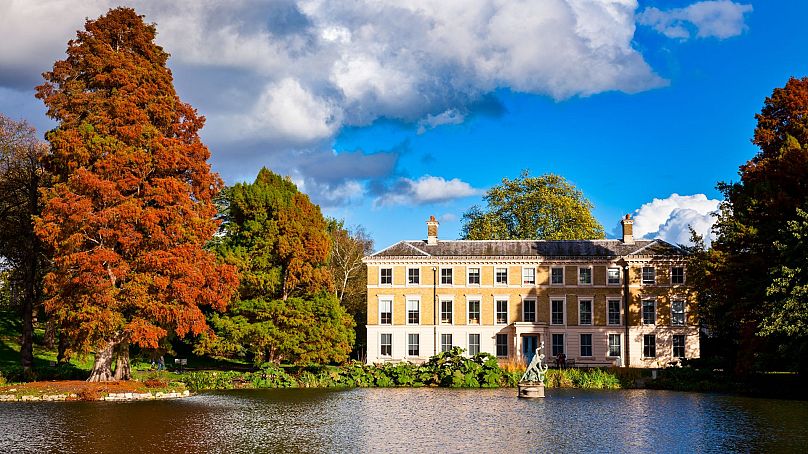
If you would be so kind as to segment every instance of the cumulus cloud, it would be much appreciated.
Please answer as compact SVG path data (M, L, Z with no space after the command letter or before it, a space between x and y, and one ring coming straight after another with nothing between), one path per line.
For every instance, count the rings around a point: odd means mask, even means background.
M474 188L468 183L456 178L449 180L440 177L425 175L416 180L400 177L392 186L385 189L374 201L374 206L403 205L415 205L448 201L454 199L478 195L483 191Z
M705 238L705 242L709 244L714 238L711 228L715 221L714 213L718 210L720 201L715 199L708 199L705 194L681 195L675 193L665 199L657 199L642 205L634 214L634 235L639 238L660 238L672 244L690 244L690 227Z
M670 38L685 40L690 38L693 30L698 38L714 37L724 39L739 35L747 28L743 16L753 10L752 5L735 3L729 0L715 0L695 3L683 8L677 8L664 11L654 7L647 7L636 16L639 24L651 27Z

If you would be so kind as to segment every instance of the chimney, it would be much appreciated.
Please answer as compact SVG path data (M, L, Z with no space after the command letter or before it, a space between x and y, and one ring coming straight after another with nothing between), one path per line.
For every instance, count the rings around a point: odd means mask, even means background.
M625 244L631 245L634 244L633 231L633 221L630 214L626 214L624 219L621 220L623 236L621 241Z
M432 214L427 222L427 230L428 234L427 239L427 245L436 245L438 242L438 229L439 223Z

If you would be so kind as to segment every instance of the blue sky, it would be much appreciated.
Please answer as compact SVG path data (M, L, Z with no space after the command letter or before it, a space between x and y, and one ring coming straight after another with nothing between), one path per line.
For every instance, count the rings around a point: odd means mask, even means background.
M634 213L642 233L679 242L688 224L709 230L709 212L717 205L716 181L737 179L737 168L757 151L749 141L764 98L791 76L808 76L808 33L801 31L808 13L808 1L728 1L539 0L532 2L469 1L460 6L449 3L411 2L419 7L402 7L395 2L259 1L242 0L227 3L179 1L168 7L162 2L143 0L129 3L159 28L158 41L172 54L171 65L179 95L209 118L202 137L212 150L212 164L228 183L253 179L262 164L291 177L330 215L366 227L379 249L399 240L425 237L425 221L432 213L441 219L440 238L457 238L463 211L481 202L481 193L505 177L514 178L525 168L533 174L558 173L574 183L595 205L594 213L610 234L623 214ZM0 29L9 34L0 45L0 111L14 118L24 118L42 130L52 127L31 92L41 73L63 54L66 42L86 17L98 17L116 1L11 2L0 7Z

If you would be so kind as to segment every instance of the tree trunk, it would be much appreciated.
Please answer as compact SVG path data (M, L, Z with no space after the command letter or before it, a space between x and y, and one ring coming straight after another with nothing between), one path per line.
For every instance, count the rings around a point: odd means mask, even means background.
M94 365L89 378L86 380L89 382L99 382L114 381L114 377L111 368L113 357L118 341L113 341L107 343L101 348L96 351Z
M57 364L62 364L67 363L67 359L66 354L68 346L67 336L63 333L59 333L58 336L57 359Z
M129 352L129 341L123 341L116 347L117 358L114 376L115 380L131 380L131 374Z

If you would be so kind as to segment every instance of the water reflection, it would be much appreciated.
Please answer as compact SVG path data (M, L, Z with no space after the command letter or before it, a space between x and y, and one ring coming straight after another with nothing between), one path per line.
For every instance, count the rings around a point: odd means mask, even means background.
M549 390L546 400L516 400L514 390L380 389L358 389L350 390L292 390L236 391L208 394L175 401L145 402L1 404L0 411L0 452L327 452L585 452L740 452L802 451L808 444L808 403L645 390L588 392L573 390Z

